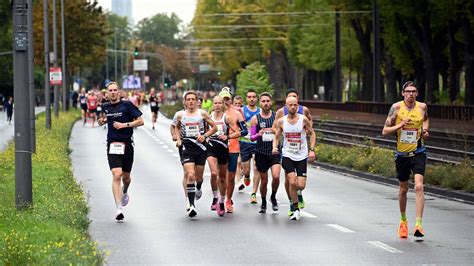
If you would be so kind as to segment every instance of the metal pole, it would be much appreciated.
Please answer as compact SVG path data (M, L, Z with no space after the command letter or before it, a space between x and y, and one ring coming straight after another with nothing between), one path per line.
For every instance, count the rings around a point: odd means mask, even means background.
M340 34L340 14L336 9L335 22L335 27L336 57L336 89L334 97L333 95L333 100L337 102L341 102L341 94L342 90L341 77L342 77L341 72L341 58L340 53L341 49Z
M373 29L374 37L373 68L373 101L382 101L382 95L380 85L381 78L380 71L380 18L378 5L377 0L374 0L373 5Z
M114 61L115 65L114 64L115 81L117 82L118 75L117 74L117 51L116 53L117 49L117 29L114 29L114 40L115 38L114 42L115 46L114 44L115 54L115 63Z
M106 75L106 80L110 79L109 78L109 74L108 71L109 73L108 64L108 39L106 42L106 72L105 77Z
M28 10L28 15L27 19L28 23L28 41L29 39L28 46L28 58L29 80L30 104L29 103L30 109L30 116L31 142L31 146L30 151L34 153L36 149L35 118L36 118L35 113L36 99L34 79L34 48L33 43L34 45L33 32L33 0L27 0Z
M122 78L124 75L124 53L121 53L121 71L120 80L122 80ZM121 49L125 49L122 46L123 40L124 42L123 38L122 34L120 35L121 37L120 41L121 39L119 46L120 44Z
M53 0L53 47L54 59L53 61L55 69L58 65L57 54L58 56L57 47L57 25L56 4L56 0ZM54 85L54 91L53 95L54 99L53 98L54 105L53 103L54 109L54 113L57 118L59 115L59 108L58 103L59 95L59 89L57 85Z
M68 109L67 100L68 90L67 92L66 65L66 55L65 38L66 40L65 31L65 23L64 18L65 20L64 13L64 0L61 0L61 24L62 52L62 77L63 91L62 96L63 107L63 111L67 111Z
M43 14L44 18L43 22L44 40L45 65L45 79L44 83L45 97L45 104L46 124L46 128L49 129L51 128L51 104L50 100L51 98L50 93L49 64L50 66L49 59L49 52L50 54L49 45L49 33L48 10L48 0L43 0Z
M13 43L14 90L15 108L14 112L15 150L15 180L16 204L17 210L32 204L32 166L31 162L30 109L29 77L28 52L29 48L28 41L28 9L33 7L27 5L27 0L14 0L12 5L13 23L13 34L14 38Z

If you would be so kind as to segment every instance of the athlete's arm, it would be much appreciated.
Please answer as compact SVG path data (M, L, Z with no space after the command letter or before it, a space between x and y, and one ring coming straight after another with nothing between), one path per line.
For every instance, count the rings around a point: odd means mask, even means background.
M400 124L397 125L395 124L397 115L397 108L396 104L393 104L389 111L384 127L382 131L382 135L389 135L394 133L399 129L405 126L409 121L409 119L403 119Z
M429 121L427 108L427 104L424 103L419 106L423 109L424 113L423 128L423 132L422 132L424 140L429 138Z
M310 139L310 143L309 160L311 161L315 160L316 156L314 149L316 145L316 135L313 128L312 129L312 124L310 120L306 117L304 117L303 120L304 128L305 126L304 130L306 130L307 134L309 134Z
M197 139L201 143L205 141L206 138L212 135L217 132L217 128L214 122L209 116L208 112L204 111L206 110L201 110L201 113L204 121L209 125L210 129L202 135L199 135Z
M176 146L179 147L181 146L182 142L180 133L181 129L181 121L182 115L181 117L181 112L179 112L176 117L176 125L174 127L174 135L176 139Z
M277 153L280 151L278 149L281 132L281 125L283 120L281 119L283 118L279 118L274 124L273 126L275 134L275 138L273 140L273 146L272 153L276 154Z
M275 114L275 120L276 122L279 118L283 117L283 108L280 108L280 110L279 108ZM272 129L275 133L276 129L276 123L274 123L272 127Z
M306 117L309 121L310 122L310 126L312 127L313 121L311 113L309 109L310 108L308 108L305 106L303 106L303 112Z
M255 141L260 137L262 136L262 131L258 132L257 131L257 120L256 116L253 116L251 119L251 135L250 137L251 141Z
M228 135L229 139L232 139L237 138L241 136L241 133L239 127L238 127L234 116L226 116L226 122L232 130L233 132L233 133Z
M106 116L103 116L99 117L97 121L99 125L100 126L105 125L103 124L107 123L107 118Z

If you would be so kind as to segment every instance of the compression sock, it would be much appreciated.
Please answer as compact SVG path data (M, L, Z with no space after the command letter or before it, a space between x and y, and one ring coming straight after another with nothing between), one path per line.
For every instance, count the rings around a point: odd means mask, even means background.
M195 196L196 190L195 184L187 184L187 194L189 202L190 205L194 205Z

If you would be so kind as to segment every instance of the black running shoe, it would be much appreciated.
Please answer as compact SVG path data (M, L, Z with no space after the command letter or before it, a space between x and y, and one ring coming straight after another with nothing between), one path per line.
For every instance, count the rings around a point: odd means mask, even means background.
M266 207L266 202L262 202L259 213L266 213L267 205Z
M275 211L275 212L279 210L278 202L277 202L276 198L271 198L271 202L273 211Z

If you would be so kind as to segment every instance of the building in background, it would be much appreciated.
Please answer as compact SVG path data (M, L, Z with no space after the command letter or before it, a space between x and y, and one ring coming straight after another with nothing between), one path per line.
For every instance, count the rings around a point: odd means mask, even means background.
M133 28L134 24L134 21L132 13L133 13L132 4L132 0L112 0L112 12L115 13L120 16L127 17L128 23L130 28Z

